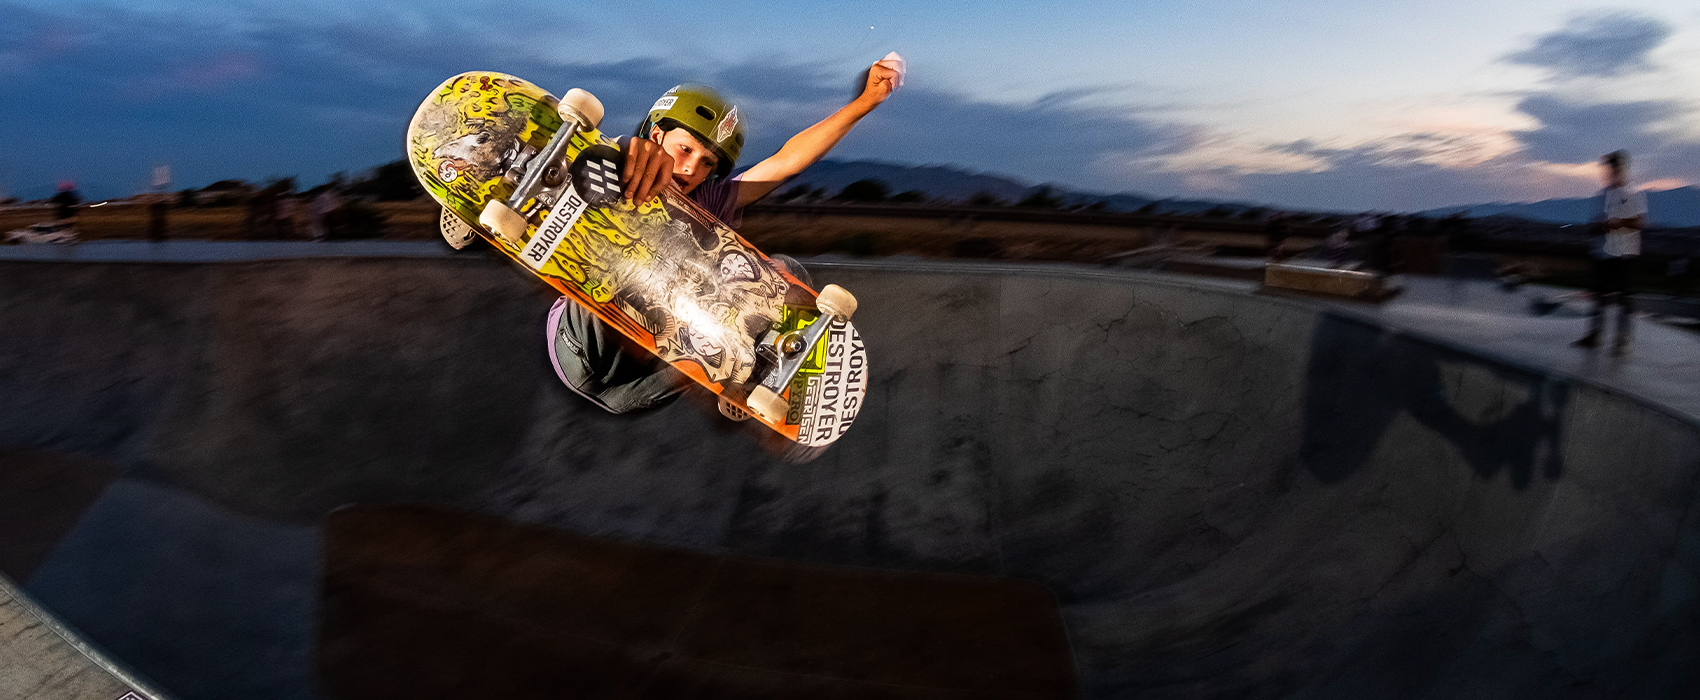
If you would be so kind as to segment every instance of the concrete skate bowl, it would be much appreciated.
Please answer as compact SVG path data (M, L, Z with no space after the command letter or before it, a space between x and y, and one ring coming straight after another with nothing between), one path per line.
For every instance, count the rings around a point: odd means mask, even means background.
M678 596L620 584L740 571L739 602L668 642L634 663L623 646L570 668L631 667L653 673L636 686L576 686L573 676L547 678L555 695L732 697L747 685L667 685L666 659L713 656L716 642L787 639L784 664L706 661L721 672L825 683L813 697L1680 697L1700 683L1700 509L1695 508L1700 435L1694 420L1582 382L1517 367L1300 302L1076 267L820 262L815 276L854 289L874 370L868 406L844 441L807 465L779 463L707 405L689 399L641 416L606 416L559 385L545 364L541 322L551 299L520 273L483 258L310 260L180 265L0 263L0 540L0 564L44 608L175 697L378 697L416 677L451 683L545 652L572 626L548 620L548 590L572 588L560 561L625 562L592 606L618 621ZM907 622L904 669L870 642L861 666L809 646L866 616ZM929 629L992 630L984 651L962 644L933 676ZM1067 668L1059 673L1039 657L1056 650L1035 600L1055 617ZM506 643L499 632L536 613L525 644ZM776 605L792 618L738 627ZM742 696L780 697L802 686L778 684ZM350 682L355 662L384 683ZM1031 659L1008 642L1037 639ZM475 620L478 606L507 612Z

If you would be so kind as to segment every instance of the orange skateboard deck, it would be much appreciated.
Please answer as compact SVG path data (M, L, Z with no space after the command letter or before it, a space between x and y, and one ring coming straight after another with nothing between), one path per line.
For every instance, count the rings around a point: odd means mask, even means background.
M529 82L501 73L471 72L450 78L420 104L407 133L408 160L425 190L452 216L513 260L647 350L790 440L807 447L827 446L843 435L861 410L868 382L866 349L850 320L855 298L832 284L817 293L670 185L662 195L638 204L625 200L619 186L622 152L597 130L602 106L584 91L569 91L566 104Z

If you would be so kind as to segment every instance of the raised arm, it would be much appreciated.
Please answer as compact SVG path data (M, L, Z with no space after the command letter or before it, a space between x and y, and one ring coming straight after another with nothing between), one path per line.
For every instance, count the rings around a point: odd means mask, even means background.
M863 90L857 98L828 117L794 136L776 153L738 176L739 184L737 207L743 207L761 198L790 178L800 173L826 155L864 117L885 101L902 82L902 60L893 54L871 66Z

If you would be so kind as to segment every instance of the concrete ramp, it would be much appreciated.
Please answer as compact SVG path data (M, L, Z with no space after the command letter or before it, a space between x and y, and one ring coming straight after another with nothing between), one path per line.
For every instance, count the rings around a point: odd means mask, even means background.
M1700 684L1699 429L1691 418L1585 382L1499 362L1307 303L1084 268L886 263L815 264L815 278L854 290L874 372L868 407L844 441L807 465L779 463L707 403L687 400L639 417L605 415L557 384L546 364L541 324L551 299L522 274L485 259L336 259L188 264L0 262L0 444L115 463L119 475L76 512L23 583L45 607L180 698L330 698L315 670L326 514L346 504L432 503L580 536L791 563L1016 580L1050 592L1066 632L1078 693L1088 697L1683 697Z
M75 633L60 623L54 615L41 609L9 579L0 574L0 698L11 700L167 700L166 696L150 689Z

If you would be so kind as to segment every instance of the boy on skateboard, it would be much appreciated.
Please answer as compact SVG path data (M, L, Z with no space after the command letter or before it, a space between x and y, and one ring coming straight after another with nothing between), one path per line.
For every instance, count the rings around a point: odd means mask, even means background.
M621 174L621 190L636 202L659 194L670 182L706 210L735 229L741 222L742 210L822 158L865 116L885 101L901 83L903 60L894 53L870 67L861 95L837 112L792 137L779 151L733 179L729 177L745 141L743 118L736 106L711 87L698 84L680 84L660 97L633 135L619 140L626 157ZM564 295L555 303L548 316L549 356L561 380L570 388L612 414L662 407L675 399L691 381L658 357L628 346L630 341ZM774 258L800 279L809 284L808 272L792 258L778 254ZM722 398L721 411L739 421L748 415Z

